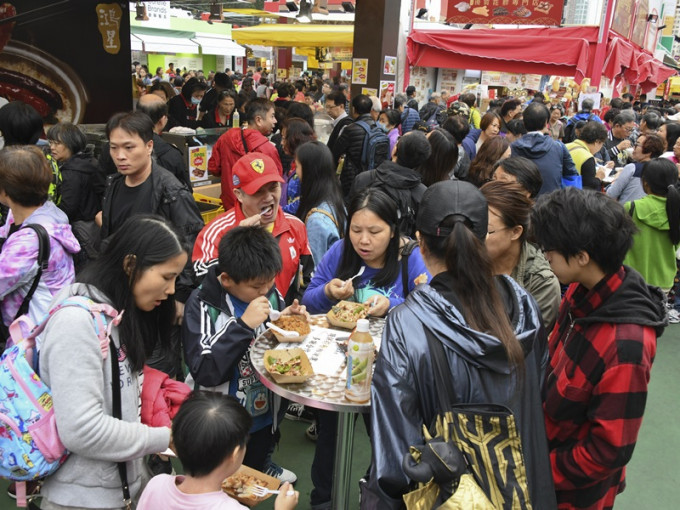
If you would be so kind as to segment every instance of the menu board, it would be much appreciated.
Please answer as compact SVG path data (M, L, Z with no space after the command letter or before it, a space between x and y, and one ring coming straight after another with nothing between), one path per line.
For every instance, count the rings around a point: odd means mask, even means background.
M448 0L447 23L472 24L515 24L559 26L561 24L564 1L556 0Z

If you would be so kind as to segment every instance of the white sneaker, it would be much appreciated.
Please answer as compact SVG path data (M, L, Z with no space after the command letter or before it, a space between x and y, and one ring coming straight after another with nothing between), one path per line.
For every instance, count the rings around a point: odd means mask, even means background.
M297 480L296 474L291 471L284 468L278 465L273 462L271 462L263 472L268 475L276 478L283 483L288 482L293 485Z
M673 324L677 324L680 323L680 312L674 308L670 308L668 309L667 310L667 315L669 323Z

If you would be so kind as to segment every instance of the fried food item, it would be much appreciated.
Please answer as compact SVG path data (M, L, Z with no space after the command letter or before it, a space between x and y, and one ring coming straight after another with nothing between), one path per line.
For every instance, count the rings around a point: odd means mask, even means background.
M311 329L304 316L300 315L282 315L278 320L273 322L277 326L287 331L293 331L302 336L310 333Z
M549 13L553 6L552 4L546 1L542 1L535 7L535 11L541 12L545 14Z
M472 13L478 15L488 17L489 15L489 10L487 6L483 6L481 7L477 7L472 9Z
M265 481L251 475L244 473L236 473L222 482L222 489L226 492L237 497L237 498L246 499L257 500L258 497L249 492L249 488L256 485L263 486L267 485Z
M493 16L505 16L509 15L509 11L506 8L502 7L497 7L493 9Z

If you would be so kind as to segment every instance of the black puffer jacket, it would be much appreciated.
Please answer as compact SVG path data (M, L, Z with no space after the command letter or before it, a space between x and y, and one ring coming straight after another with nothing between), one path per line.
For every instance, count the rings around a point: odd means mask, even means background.
M515 334L525 353L524 379L519 384L517 380L518 371L509 365L505 349L498 338L472 329L454 304L451 276L445 272L438 275L427 285L420 286L410 293L405 302L391 311L387 318L371 390L371 420L372 462L368 485L369 494L362 494L362 508L403 508L402 494L409 490L410 481L402 468L402 456L409 452L409 446L423 443L422 427L431 425L439 407L434 378L434 370L425 331L426 327L442 342L455 384L453 391L457 403L491 403L504 405L512 410L522 442L529 492L533 508L547 510L557 509L550 463L540 394L547 354L546 334L536 304L514 280L505 276L497 277L497 287L500 291Z
M97 193L94 184L99 172L98 164L91 152L81 152L74 155L63 163L60 168L62 177L61 192L61 200L59 207L67 214L70 223L93 220L96 214L101 208L102 195Z
M355 176L362 171L361 159L364 142L367 135L365 130L356 122L363 121L372 127L375 123L370 114L364 114L356 118L354 123L347 125L338 138L333 147L333 155L336 162L342 155L346 156L340 178L343 195L348 198ZM377 166L383 161L376 161Z

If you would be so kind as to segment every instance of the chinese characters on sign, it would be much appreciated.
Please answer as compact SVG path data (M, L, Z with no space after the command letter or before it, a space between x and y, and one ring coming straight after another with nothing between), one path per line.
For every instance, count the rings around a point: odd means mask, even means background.
M516 24L553 25L560 26L564 2L559 0L469 0L465 1L455 0L448 0L449 4L447 23L476 24Z
M118 54L121 48L120 37L120 25L122 13L121 7L117 4L97 4L96 9L98 20L98 26L103 42L103 47L106 52L112 54Z

